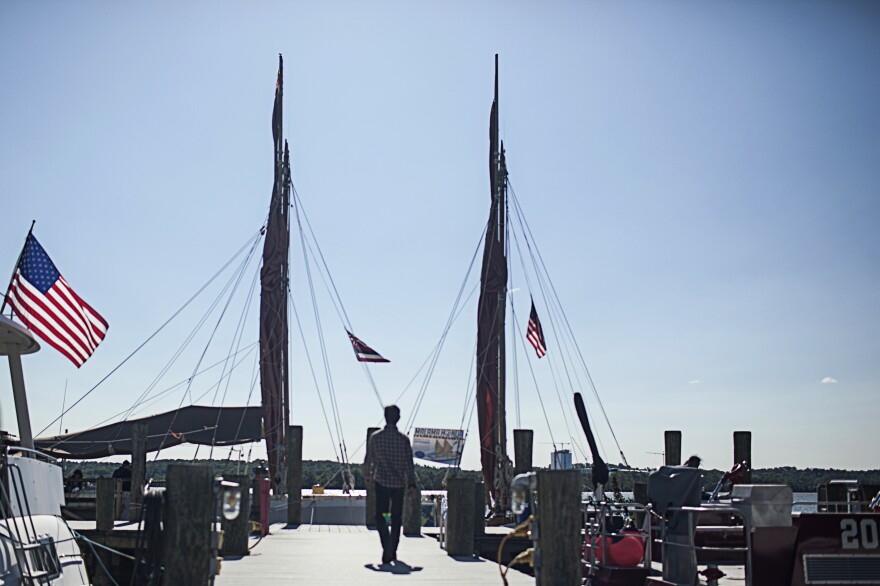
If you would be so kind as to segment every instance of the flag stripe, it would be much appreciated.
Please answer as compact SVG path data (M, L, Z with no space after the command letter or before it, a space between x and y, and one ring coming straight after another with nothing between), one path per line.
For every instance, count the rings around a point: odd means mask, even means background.
M15 312L25 325L46 342L66 356L79 367L88 359L106 335L108 324L95 310L81 299L72 289L34 236L29 234L9 290L9 299Z
M60 352L66 356L79 367L83 362L83 358L72 350L68 344L57 337L50 327L42 320L39 314L32 310L33 306L16 282L14 290L10 292L11 303L19 318L27 327Z
M546 354L546 346L541 325L533 301L527 328L527 339L534 348L539 359Z
M16 283L21 294L19 298L30 312L32 320L37 320L46 330L52 334L58 343L63 343L71 350L81 356L81 360L85 360L88 356L88 350L81 342L81 333L79 341L72 330L73 326L57 313L53 313L47 305L50 302L26 281L18 279Z

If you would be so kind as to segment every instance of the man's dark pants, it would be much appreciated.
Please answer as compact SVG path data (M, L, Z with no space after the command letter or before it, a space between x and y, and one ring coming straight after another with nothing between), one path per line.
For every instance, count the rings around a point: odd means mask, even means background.
M376 506L375 521L383 549L383 562L396 558L396 554L401 532L403 500L405 488L393 488L385 487L376 481L375 485L376 497ZM391 522L390 535L383 513L390 512L391 516Z

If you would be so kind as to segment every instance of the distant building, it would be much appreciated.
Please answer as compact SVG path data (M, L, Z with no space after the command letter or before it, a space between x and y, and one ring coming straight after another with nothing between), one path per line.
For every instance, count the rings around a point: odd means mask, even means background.
M572 469L572 456L571 451L567 449L558 450L551 453L551 469L555 470Z

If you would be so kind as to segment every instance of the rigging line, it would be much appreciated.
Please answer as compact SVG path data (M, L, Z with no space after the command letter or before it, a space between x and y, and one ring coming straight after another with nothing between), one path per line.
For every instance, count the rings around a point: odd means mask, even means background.
M160 398L164 395L172 391L185 384L188 379L185 379L177 383L142 401L140 406L143 406ZM100 427L108 422L117 420L120 416L129 411L128 407L89 428L83 431L90 431ZM218 366L224 362L225 359L207 367L198 373L197 376L209 370ZM238 353L252 351L257 343L255 342L241 349L242 350ZM59 445L68 440L65 440L54 445Z
M484 226L479 238L465 275L462 281L451 310L439 340L425 362L431 361L431 365L428 370L415 403L418 407L414 408L408 422L409 430L414 424L416 413L421 406L422 398L426 392L446 339L451 328L463 311L467 302L476 290L479 283L475 284L463 302L462 297L474 266L487 230ZM426 363L423 363L419 370L398 398L398 402Z
M88 391L62 412L60 416L52 421L36 435L41 436L46 430L59 420L88 396L102 384L157 335L211 284L247 247L247 244L253 239L261 234L263 227L256 235L251 237L214 275L167 320L119 364L115 367Z
M299 207L293 206L297 216L297 221L304 246L315 263L322 282L330 297L334 307L343 325L351 333L353 329L340 295L330 272L322 251L306 214L297 193L296 197ZM374 379L366 363L361 364L372 389L380 405L385 406ZM311 235L311 240L306 239L299 213L301 207L302 214ZM317 256L311 246L314 241L314 247L318 252Z
M231 276L212 303L189 334L146 389L131 406L123 419L127 420L133 411L139 407L145 399L159 383L179 358L201 329L222 299L223 299L228 289L236 279L236 275L242 274L255 250L259 240L254 240L250 250L241 263L233 272Z
M419 368L398 396L394 403L398 404L402 398L422 371L428 365L430 361L435 360L433 357L441 351L446 339L446 334L444 334L431 351L425 359ZM462 314L468 302L476 290L478 284L475 284L468 295L460 305L453 319L453 325ZM433 375L433 366L432 373Z
M311 264L308 259L306 251L306 246L305 235L302 229L299 212L299 208L297 205L294 209L299 227L300 239L305 268L316 326L327 385L328 394L330 399L331 410L337 430L337 437L341 442L344 436L341 427L341 419L340 415L328 359L322 324L320 317L311 269Z
M157 451L154 461L156 461L169 434L187 394L192 401L191 387L194 377L206 355L209 348L229 307L243 276L245 264L244 264L235 283L230 292L226 302L203 349L194 369L186 389L186 393L181 397L181 401L173 415L168 429L165 433Z
M567 363L565 359L567 354L571 360L570 347L565 343L565 339L560 337L555 326L554 316L558 309L557 305L552 303L552 299L548 299L544 278L537 263L528 238L523 227L523 237L525 241L538 285L539 291L548 311L550 331L557 346L563 367L570 389L574 389ZM547 355L547 360L559 405L568 434L573 437L571 430L573 424L568 420L571 416L570 410L566 409L561 393L560 378L555 367L556 362L552 355ZM515 217L520 223L521 228L523 225L524 215L513 193ZM526 271L524 259L518 238L514 235L519 258L524 271ZM586 457L586 453L582 445L576 442L571 443ZM604 454L604 449L601 438L599 438L599 444ZM575 377L580 385L580 381L575 371Z
M570 336L577 351L577 355L586 373L589 384L602 412L603 416L624 463L628 466L627 462L606 412L582 353L569 321L565 312L561 305L555 286L552 281L548 279L550 289L559 307L563 318L563 322L568 331ZM540 261L545 273L549 275L547 271L546 266L540 251L536 249L537 257ZM523 224L528 234L531 234L531 230L526 219L523 216ZM520 207L514 191L513 195L516 206ZM512 185L510 190L513 191Z
M560 389L555 370L551 368L551 372L564 421L569 434L571 434L571 425L569 420L571 416L570 409L567 410L561 397ZM531 248L528 237L524 234L523 236L532 261L540 292L546 303L546 295L542 282L540 273L537 268L533 254L531 254ZM520 260L524 273L527 272L524 259L520 245L519 240L514 232L514 239ZM568 380L570 388L574 388L566 361L562 360L562 366ZM562 345L556 332L556 328L551 326L550 330L554 340L562 353ZM516 200L514 200L514 208L515 216L522 227L522 218L521 211L516 204ZM527 281L531 291L531 285L529 279ZM548 360L552 365L551 357L548 356Z
M253 375L248 397L245 404L249 406L259 375L259 353L255 353L254 362L252 369ZM244 412L243 412L236 430L235 437L239 439L244 419ZM248 459L250 456L250 451L249 453Z
M298 203L301 210L307 226L318 251L321 262L332 286L336 299L338 299L340 303L340 307L345 319L345 323L350 326L350 321L341 302L341 297L333 279L326 261L315 234L298 193L294 188L294 193L295 199ZM297 213L298 224L299 222L299 214ZM301 225L299 230L302 230Z
M529 237L525 230L524 223L525 218L517 198L513 192L514 207L516 218L523 229L523 235L537 281L539 291L549 313L551 324L550 332L559 349L562 360L562 366L571 389L575 388L565 356L567 354L571 356L570 348L559 335L553 320L554 313L558 311L558 307L552 303L552 298L549 298L546 292L545 277L549 281L549 274L542 274L535 257ZM568 427L569 423L570 410L566 410L560 396L560 405ZM555 370L551 370L558 398L560 391ZM520 248L518 239L516 239L517 247L525 271L524 256ZM581 385L580 379L575 371L578 387ZM537 249L537 243L534 248Z
M526 361L534 383L536 391L547 426L551 438L551 442L556 443L554 437L552 428L550 424L546 409L534 371L531 361L527 360ZM519 338L519 336L515 336L515 340L514 345L523 343ZM511 309L515 319L516 314L514 309ZM569 434L570 436L570 429Z
M336 450L336 440L333 435L333 431L331 428L324 402L321 394L317 377L308 347L300 319L293 298L292 292L288 284L288 297L303 344L308 364L313 380L319 401L334 451L334 455L339 459L339 455Z
M522 429L520 409L520 394L517 357L516 346L512 355L513 359L514 389L517 428ZM513 338L517 337L518 333L516 326L515 312L513 315L514 319L510 323L510 336ZM514 308L513 299L513 286L510 291L508 297L512 313ZM513 285L513 277L510 278L511 285Z
M244 331L244 322L254 296L257 279L260 272L258 268L254 273L250 290L246 296L246 301L242 310L236 332L230 344L229 352L227 355L227 360L224 364L212 401L212 405L215 404L221 381L230 357L234 356L233 349L240 347ZM219 427L220 417L222 411L218 410L215 425L215 432L212 438L211 447L209 451L209 459L212 459L214 445ZM220 404L221 408L225 403L231 381L231 369L230 376L226 378L226 384Z
M226 372L226 367L229 363L229 359L235 355L240 347L244 332L244 324L254 298L254 293L260 272L259 266L257 267L252 280L250 289L245 297L245 301L232 340L231 339L229 350L223 364L223 368L218 378L218 382L211 404L215 405L220 386L219 381L223 379ZM227 376L227 384L220 402L221 406L225 403L225 399L228 391L230 379ZM244 271L241 272L243 277Z

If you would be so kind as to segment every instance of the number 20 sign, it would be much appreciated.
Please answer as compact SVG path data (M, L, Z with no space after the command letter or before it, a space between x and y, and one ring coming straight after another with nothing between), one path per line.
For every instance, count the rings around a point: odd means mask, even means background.
M877 549L880 544L880 536L878 536L878 529L877 520L870 518L864 518L860 520L849 518L845 518L840 521L841 538L842 549Z

